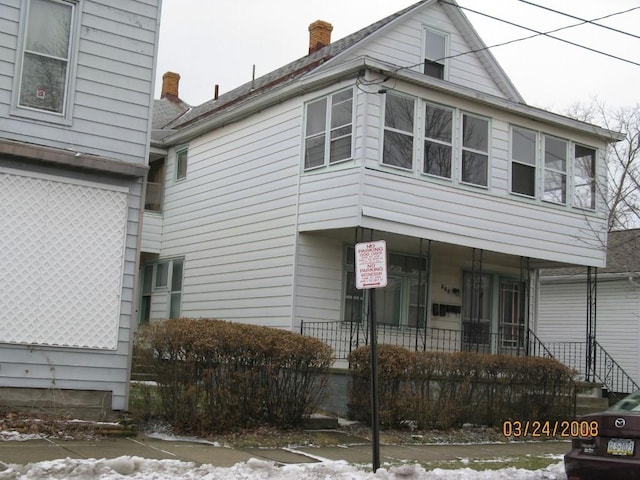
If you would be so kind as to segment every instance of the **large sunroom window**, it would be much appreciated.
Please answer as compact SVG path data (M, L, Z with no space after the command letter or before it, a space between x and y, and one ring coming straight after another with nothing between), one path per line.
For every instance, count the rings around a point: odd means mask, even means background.
M412 98L388 93L385 99L385 111L383 159L383 164L406 169L413 169L415 99Z
M463 114L462 124L462 174L461 178L462 182L469 183L475 185L484 186L488 186L488 172L489 126L489 120L468 114Z
M316 100L307 104L306 109L304 165L305 170L325 166L352 158L353 112L353 89L348 89Z
M426 103L425 108L425 129L424 152L424 164L423 169L424 173L441 177L451 178L452 172L453 112L451 109Z
M567 178L567 141L547 135L544 136L544 200L560 204L566 204Z
M594 210L596 206L596 183L595 179L596 163L596 150L579 145L575 145L574 154L574 206L581 208Z
M513 127L511 134L511 192L531 197L535 197L536 193L536 143L537 134L533 131L518 127Z

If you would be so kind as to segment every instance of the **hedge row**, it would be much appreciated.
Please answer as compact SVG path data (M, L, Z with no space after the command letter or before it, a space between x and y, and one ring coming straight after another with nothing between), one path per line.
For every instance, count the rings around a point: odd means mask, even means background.
M412 352L403 348L381 344L377 348L379 407L379 420L382 427L397 428L408 422L419 428L452 428L467 423L495 426L508 419L527 420L548 420L565 419L574 415L575 389L571 371L561 363L549 358L490 355L467 352L450 353L436 352ZM350 411L355 419L368 422L371 416L370 381L370 347L361 347L350 355L351 371Z
M140 362L146 364L157 381L164 415L177 431L200 434L225 431L261 425L270 425L282 428L298 426L315 408L326 385L326 373L333 360L330 347L318 340L287 331L210 319L176 319L151 324L141 331L138 346Z

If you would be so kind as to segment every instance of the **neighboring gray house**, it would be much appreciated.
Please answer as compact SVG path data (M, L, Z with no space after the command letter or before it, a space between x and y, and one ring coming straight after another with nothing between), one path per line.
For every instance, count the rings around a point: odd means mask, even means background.
M136 320L136 290L144 182L147 172L154 74L161 0L0 0L0 217L0 380L0 404L51 408L53 412L67 406L94 407L96 415L127 409L131 343Z
M592 334L596 341L626 372L636 384L640 384L640 229L609 232L606 267L592 271L592 281L597 276L597 282L592 282L595 292ZM535 330L540 339L558 356L584 373L588 324L587 313L589 309L587 272L586 268L565 268L541 271L538 305L538 315ZM607 360L601 350L597 348L595 361L597 366L602 368L603 375L616 374L611 365L603 365Z
M485 352L522 353L535 315L536 271L541 267L605 266L606 208L595 193L605 180L604 152L608 142L620 140L620 134L527 105L455 2L424 0L332 44L330 23L319 21L311 24L308 55L194 108L180 102L176 74L167 75L163 97L156 105L151 158L158 195L148 199L143 225L140 323L172 317L210 317L287 329L320 336L332 344L339 360L364 339L368 296L354 288L353 243L368 240L385 240L389 254L389 284L375 293L375 310L382 340L421 348L447 350L472 349Z

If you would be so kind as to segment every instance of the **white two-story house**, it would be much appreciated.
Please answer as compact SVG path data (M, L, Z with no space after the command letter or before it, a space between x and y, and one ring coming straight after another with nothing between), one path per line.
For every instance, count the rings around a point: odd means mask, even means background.
M600 267L605 264L606 212L596 193L606 174L602 156L608 143L621 138L617 133L528 106L455 2L425 0L332 43L330 23L319 21L311 24L308 55L194 108L179 100L175 74L168 74L168 95L157 103L151 167L159 196L149 200L144 222L140 322L179 317L209 317L294 330L321 337L333 344L337 358L344 358L351 348L366 341L367 305L372 304L381 341L392 341L426 349L472 349L480 351L522 351L536 312L536 271L542 267L577 265ZM354 243L385 239L388 253L388 285L372 294L354 287Z
M103 417L127 408L132 335L136 324L138 256L151 123L153 86L161 0L0 0L0 207L0 405L42 408L54 413L66 413L69 407L86 408L85 414Z

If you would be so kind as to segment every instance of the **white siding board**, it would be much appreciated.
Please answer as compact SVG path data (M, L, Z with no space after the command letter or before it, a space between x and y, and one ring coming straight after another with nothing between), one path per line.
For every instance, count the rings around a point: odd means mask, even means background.
M169 155L164 211L162 256L182 256L186 258L183 286L181 316L210 317L282 328L291 328L292 277L295 245L296 184L299 173L301 102L296 99L198 138L189 144L187 178L179 182L173 182L175 155Z
M636 382L640 382L640 368L638 354L640 347L640 295L636 287L632 286L626 278L618 281L599 281L597 293L596 339ZM543 277L540 287L536 335L544 342L573 341L584 342L586 335L587 301L587 287L584 280L561 283L553 281L546 281Z

